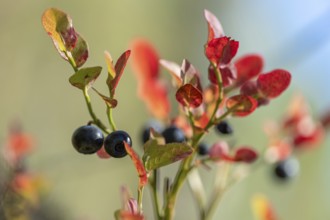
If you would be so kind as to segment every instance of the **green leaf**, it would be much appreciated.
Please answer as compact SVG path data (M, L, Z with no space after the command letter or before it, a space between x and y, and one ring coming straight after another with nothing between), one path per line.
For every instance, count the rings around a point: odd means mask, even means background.
M157 140L150 140L144 145L145 152L142 159L145 167L148 171L156 169L170 164L185 158L190 155L193 151L193 150L188 144L184 143L173 143L162 145L157 144Z
M45 11L42 16L42 24L44 28L47 33L51 38L55 46L62 58L66 60L68 60L65 54L66 48L65 43L61 34L61 32L70 29L71 26L72 28L72 21L70 17L67 14L60 10L54 8L50 8Z
M86 41L79 35L81 34L76 33L77 38L77 42L76 42L75 46L71 52L73 58L76 65L76 67L80 67L85 63L87 59L89 54L88 49L88 45Z
M96 66L97 67L93 67L83 68L78 71L69 78L69 82L74 86L80 89L84 89L85 87L89 88L97 78L100 74L102 70L102 67Z

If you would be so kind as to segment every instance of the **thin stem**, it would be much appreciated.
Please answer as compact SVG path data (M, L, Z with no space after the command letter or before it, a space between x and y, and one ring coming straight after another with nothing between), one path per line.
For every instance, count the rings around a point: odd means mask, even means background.
M111 127L112 131L116 131L117 130L116 127L113 117L112 112L112 107L111 109L108 105L107 108L107 115L109 123Z
M162 216L161 215L160 211L159 196L159 190L158 183L159 179L158 172L160 172L156 169L154 170L153 171L153 176L152 180L149 181L152 192L153 201L155 211L156 219L160 220Z
M230 169L230 165L229 163L225 163L223 168L225 169L221 170L218 171L220 171L220 175L216 175L215 185L215 189L213 190L212 197L210 200L209 206L206 212L206 214L204 220L211 220L214 215L217 208L223 196L223 195L227 188L227 181Z
M91 103L90 97L87 90L87 87L84 87L83 92L83 93L86 103L89 113L93 120L93 123L98 126L101 130L108 134L110 133L110 132L106 126L98 119L93 110Z
M75 62L71 54L70 52L70 55L67 51L63 51L68 60L68 61L76 73L78 71L78 67L77 67Z
M138 197L137 201L138 199L138 204L140 212L141 213L143 213L143 202L142 204L143 198L143 193L144 187L138 187Z

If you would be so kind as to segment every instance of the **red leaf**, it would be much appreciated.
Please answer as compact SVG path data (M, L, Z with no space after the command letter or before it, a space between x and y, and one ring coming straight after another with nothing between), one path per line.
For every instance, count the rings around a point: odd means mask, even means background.
M151 79L152 80L145 81L140 83L139 86L139 95L142 100L146 103L148 109L154 116L158 118L163 119L167 117L170 111L170 103L167 96L167 89L165 85L159 81Z
M258 94L258 89L256 81L249 81L245 82L241 87L240 90L240 94L251 96L253 96L257 94Z
M259 75L259 76L257 80L257 85L262 94L268 98L274 98L280 95L282 92L286 90L290 83L291 79L291 75L288 71L279 69L277 69L268 73Z
M214 143L210 149L209 153L209 157L213 160L218 160L223 159L228 157L229 147L227 143L228 142L223 141L219 141L215 143Z
M123 71L129 58L131 51L129 50L127 50L119 57L115 65L115 70L116 74L114 78L111 81L111 78L108 78L107 83L109 85L110 91L111 96L113 97L115 93L115 90L123 73Z
M200 75L199 73L193 65L186 59L184 59L182 63L181 70L182 73L181 76L182 79L184 84L190 84L197 88L198 90L202 91L200 80Z
M154 48L148 41L140 39L141 40L136 40L132 43L131 47L133 52L132 53L132 64L133 68L137 74L138 80L144 80L157 79L159 75L159 57L155 49Z
M239 42L234 40L232 40L228 37L219 37L221 38L216 38L210 41L206 46L205 52L206 56L210 61L211 62L218 64L228 64L231 60L236 54L239 46Z
M250 114L256 109L257 105L258 104L256 100L250 96L244 95L237 95L229 98L226 102L226 107L229 109L235 108L232 111L233 116L237 116L241 117L246 116Z
M73 27L71 26L64 30L61 30L60 35L61 36L63 40L67 50L71 51L75 46L78 38L78 36Z
M222 37L224 34L224 32L220 22L219 21L216 16L207 10L204 10L204 15L206 20L208 24L208 38L207 42L211 41L212 39Z
M178 91L176 93L176 98L179 103L184 106L189 107L195 108L201 105L203 101L203 96L200 90L199 90L192 85L190 84L185 84L185 85L180 87Z
M317 126L313 131L308 134L303 134L299 133L294 137L293 138L293 143L296 148L311 148L317 146L324 138L324 131L323 127L319 126Z
M147 173L144 167L142 162L139 158L139 157L131 147L130 145L125 142L124 141L125 149L126 151L131 158L134 165L138 173L139 177L139 187L142 187L146 185L148 181Z
M261 71L263 67L263 60L261 56L252 54L253 55L247 55L242 57L235 62L235 66L237 71L237 74L236 85L239 85L251 79L259 74L260 74Z
M225 87L230 85L236 77L230 68L226 67L222 68L220 68L220 71L222 79L223 86ZM217 85L218 83L217 79L216 74L212 65L209 65L208 72L208 77L211 83Z
M238 162L252 163L253 162L257 159L258 155L253 149L246 147L240 147L235 153L234 160Z
M14 132L10 134L6 143L5 153L8 160L12 163L16 163L16 162L24 157L33 150L35 143L35 141L32 136L29 135L21 132Z

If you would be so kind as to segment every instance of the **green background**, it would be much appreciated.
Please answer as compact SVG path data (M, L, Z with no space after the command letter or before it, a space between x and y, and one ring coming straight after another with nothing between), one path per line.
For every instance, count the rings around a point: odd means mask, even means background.
M329 55L329 39L317 40L320 33L315 32L312 39L303 40L304 35L299 33L322 13L329 3L319 0L312 3L305 1L281 1L273 2L232 0L222 1L191 1L187 0L177 1L128 0L104 1L52 1L48 0L26 1L2 1L0 3L0 68L1 83L0 90L0 140L5 140L8 124L14 119L21 120L26 131L34 135L38 142L37 148L29 160L31 169L43 175L50 183L50 191L46 199L59 204L71 219L113 219L113 212L121 206L119 198L120 187L125 184L135 193L137 178L129 158L121 159L102 160L94 156L85 156L77 154L71 146L71 135L74 130L88 121L89 117L81 92L67 83L72 71L71 67L61 59L41 25L41 16L44 10L50 7L57 7L70 14L76 29L88 41L90 49L90 57L85 66L101 65L105 67L103 51L108 50L115 59L129 47L129 43L135 38L140 37L150 40L157 48L162 58L181 63L183 58L187 58L205 75L207 62L203 54L203 48L207 35L207 27L203 15L204 8L212 11L222 23L226 34L241 42L239 55L251 52L263 54L266 62L265 71L280 67L290 70L294 76L291 88L280 98L272 101L269 107L258 109L251 117L231 120L235 130L235 137L229 140L254 146L260 149L266 146L267 141L262 131L263 124L266 119L279 119L290 101L290 96L296 91L302 92L311 102L313 110L317 113L330 104L326 95L329 91L328 84L329 80L327 62ZM288 184L276 184L270 177L270 167L262 168L232 188L225 196L217 213L217 219L239 220L244 219L253 219L250 203L252 195L261 192L268 196L276 208L281 220L293 220L330 219L330 192L329 187L330 177L328 156L330 152L325 143L321 147L298 156L302 171L298 178ZM141 127L149 118L146 108L136 95L136 80L129 65L116 91L119 105L113 112L118 128L126 130L132 136L135 148L141 153L139 139ZM180 194L176 219L197 219L197 210L187 187ZM100 118L105 119L105 108L102 100L91 92L94 108ZM145 211L148 219L153 219L148 192L147 190L145 196ZM94 86L102 91L106 91L105 81L106 75L104 71ZM163 175L171 175L177 165L172 165L163 170ZM204 179L208 182L212 179L205 170ZM314 42L315 46L308 47L308 42ZM212 136L209 141L216 140L216 136Z

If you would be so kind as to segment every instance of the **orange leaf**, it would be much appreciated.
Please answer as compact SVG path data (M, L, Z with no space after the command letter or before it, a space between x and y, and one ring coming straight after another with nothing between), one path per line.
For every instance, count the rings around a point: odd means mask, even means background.
M176 98L179 103L184 106L189 107L195 108L201 105L203 101L203 96L200 90L199 90L192 85L190 84L185 84L185 85L180 87L178 91L176 93Z
M167 117L170 111L170 103L167 96L167 89L165 85L159 81L155 80L149 80L142 83L139 83L138 88L139 86L139 95L141 99L145 102L149 111L150 112L157 118L163 119Z
M131 147L130 145L125 142L124 143L126 151L131 158L136 169L138 173L139 177L139 188L145 186L147 183L148 182L147 173L144 167L142 162L139 158L139 157Z
M248 115L252 113L256 108L258 104L256 100L250 96L244 95L237 95L231 97L226 101L226 105L228 109L232 109L232 113L234 116L243 117Z
M152 45L147 41L142 39L138 40L135 40L131 45L132 51L132 66L137 76L138 80L142 81L147 80L153 79L157 79L159 75L159 57L156 51Z

